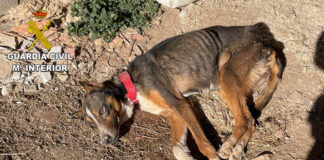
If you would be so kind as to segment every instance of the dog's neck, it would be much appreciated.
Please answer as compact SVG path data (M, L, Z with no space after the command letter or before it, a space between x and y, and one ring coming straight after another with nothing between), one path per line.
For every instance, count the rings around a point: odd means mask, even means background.
M125 123L128 119L132 117L134 108L134 104L126 97L127 91L125 87L121 81L119 80L118 75L119 74L123 72L124 72L124 70L116 73L111 79L111 80L115 85L118 89L122 95L122 97L119 97L118 100L120 101L122 108L122 110L120 116L120 120L121 124Z

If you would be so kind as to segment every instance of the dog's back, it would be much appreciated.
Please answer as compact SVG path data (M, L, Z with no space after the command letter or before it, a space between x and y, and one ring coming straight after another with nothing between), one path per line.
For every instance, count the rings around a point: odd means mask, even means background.
M145 54L135 59L128 67L129 72L132 72L133 79L144 86L147 85L151 87L158 88L162 87L168 90L168 92L173 93L177 96L187 96L217 87L219 84L219 76L220 66L230 60L230 69L243 79L248 75L257 62L267 58L269 55L258 53L265 47L269 47L283 52L279 42L276 41L266 25L263 22L258 24L249 26L239 26L231 27L215 26L173 37L165 40L157 45ZM252 52L245 52L258 43L263 44ZM150 81L150 77L156 77L154 81ZM280 71L283 68L281 64Z

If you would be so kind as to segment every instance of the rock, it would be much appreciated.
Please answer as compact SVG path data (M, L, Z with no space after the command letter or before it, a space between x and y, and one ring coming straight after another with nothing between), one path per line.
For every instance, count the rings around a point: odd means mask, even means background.
M62 53L62 47L60 46L55 46L51 48L49 52L50 53L60 53L58 54Z
M13 72L11 76L12 82L16 82L21 79L21 72Z
M52 76L50 72L39 72L43 82L45 84L52 79Z
M132 37L133 40L138 40L139 41L144 40L144 36L143 36L140 34L133 34Z
M96 46L102 46L103 44L103 40L100 38L99 38L95 40L94 43Z
M181 7L189 4L197 0L155 0L165 6L173 8Z
M259 156L251 160L271 160L271 154L266 154Z
M20 48L24 50L27 50L29 47L33 42L28 40L24 40L23 39L22 44Z
M85 65L85 64L86 63L82 62L77 65L78 67L78 69L83 69Z
M27 92L32 92L37 90L37 86L35 85L24 85L23 91L26 93Z
M33 83L35 78L39 76L40 75L36 72L32 72L30 75L26 75L25 82L25 84L29 84Z
M284 137L285 135L285 133L281 130L277 131L275 134L274 132L274 136L280 139Z
M75 47L71 47L67 46L69 47L64 48L64 52L67 53L69 53L71 58L73 58L74 60L75 56Z
M95 44L95 49L97 53L101 53L103 50L103 41L100 37L100 39L96 39L94 42Z
M109 59L108 62L109 65L114 67L118 67L123 65L123 60L119 57L113 57Z
M7 96L11 93L13 92L14 86L13 88L12 84L7 84L9 85L3 86L1 88L1 95L3 96Z
M117 37L112 41L115 47L121 47L123 43L123 39L119 37Z
M1 92L1 96L5 96L9 95L9 92L6 87L2 87L4 88L0 88Z
M70 39L70 37L66 34L61 35L58 39L59 41L64 42L68 42Z
M1 2L0 11L0 15L5 14L11 9L9 8L15 7L19 4L17 0L2 0Z
M12 70L12 66L14 63L13 61L5 60L7 59L0 58L0 82L5 83L7 83L11 81L10 75L11 75Z
M67 14L66 19L66 23L64 23L64 26L68 25L67 24L67 23L72 22L80 21L82 19L80 17L72 16L71 9L69 5Z
M187 11L185 10L181 10L180 14L179 12L179 17L183 19L184 18L187 16Z
M15 37L6 35L7 34L0 33L0 37L1 37L0 41L0 45L2 46L6 46L11 48L12 49L16 49L16 44Z
M128 62L134 61L133 60L137 57L133 54L132 53L128 59Z
M96 53L102 53L103 51L103 47L101 46L96 46L95 49Z
M22 34L22 35L31 37L35 34L31 33L28 32L29 25L27 24L22 24L18 26L14 26L11 28L11 32L12 31ZM47 24L50 21L47 19L39 21L36 22L34 21L37 26L40 30L43 30L43 26Z
M66 81L67 80L69 76L66 74L58 74L57 76L60 81Z
M133 48L134 53L138 56L142 54L143 53L141 48L137 45L134 45Z
M133 28L127 28L125 31L126 34L136 34L137 32L137 30Z
M296 91L294 91L288 98L287 100L290 102L299 103L299 104L303 103L302 97L303 98L301 94L302 93L300 93Z

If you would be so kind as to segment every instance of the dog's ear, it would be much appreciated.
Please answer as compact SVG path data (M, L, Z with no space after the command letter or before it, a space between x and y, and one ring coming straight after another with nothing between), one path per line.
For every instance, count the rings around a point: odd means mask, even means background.
M80 84L89 92L93 91L98 90L104 87L105 86L101 83L94 82L82 81L81 81Z

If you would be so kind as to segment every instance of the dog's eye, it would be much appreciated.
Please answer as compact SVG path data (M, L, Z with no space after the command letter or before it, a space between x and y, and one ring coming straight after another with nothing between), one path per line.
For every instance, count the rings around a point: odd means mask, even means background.
M99 114L102 115L105 111L105 107L101 107L99 111Z

